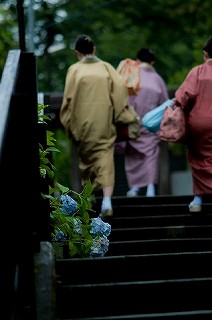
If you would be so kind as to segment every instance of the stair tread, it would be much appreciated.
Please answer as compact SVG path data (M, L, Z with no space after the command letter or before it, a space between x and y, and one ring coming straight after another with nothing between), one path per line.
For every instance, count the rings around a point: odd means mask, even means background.
M108 251L105 255L113 255L134 254L145 254L150 253L148 254L158 253L185 252L206 251L210 251L212 248L212 238L173 238L171 239L168 238L164 239L159 239L137 240L125 241L127 240L110 242Z
M190 213L188 208L188 204L162 205L143 205L139 205L119 206L113 205L114 217L127 217L152 216L171 215L176 215L180 217L184 215L197 216L211 215L211 204L203 204L202 207L202 212ZM99 212L100 208L95 211Z
M184 283L207 282L212 282L212 275L209 277L202 277L190 278L170 279L172 278L166 279L156 279L152 280L134 281L123 281L108 283L109 282L95 283L75 284L64 284L58 285L58 287L67 288L71 288L72 291L75 288L91 288L110 287L110 286L114 288L117 286L128 286L126 287L145 285L149 284L153 284L158 285L156 284L176 283Z
M99 259L87 259L82 262L80 259L56 261L56 270L58 279L61 283L72 284L108 282L123 281L146 280L154 279L183 278L191 278L203 276L206 277L212 276L212 251L209 252L181 253L142 255L112 256L106 257ZM86 269L89 272L82 272ZM202 263L199 265L200 258ZM154 268L156 264L158 268ZM74 278L72 275L74 272Z
M143 243L148 242L146 243L153 242L176 242L176 241L180 242L185 241L187 242L192 241L192 242L196 241L200 241L204 242L208 241L212 241L212 237L207 237L203 238L169 238L151 239L146 239L136 240L128 241L130 240L120 241L115 241L110 243L110 245L118 244L131 243Z
M108 237L111 243L118 240L123 241L128 240L126 241L137 240L146 240L150 239L154 240L156 239L160 240L162 238L167 239L167 238L171 239L182 238L192 238L190 237L199 238L209 238L212 234L212 225L178 225L170 226L152 226L124 228L112 228L111 235Z
M134 314L114 316L110 316L104 317L105 316L99 317L88 317L78 318L65 319L68 320L107 320L128 319L153 319L159 319L163 318L167 319L167 317L169 317L168 319L180 319L182 320L190 318L191 320L190 316L194 316L196 317L194 318L199 320L199 316L201 316L201 320L207 318L202 316L209 316L211 317L206 319L211 319L212 310L190 310L192 311L176 312L158 313L138 314Z

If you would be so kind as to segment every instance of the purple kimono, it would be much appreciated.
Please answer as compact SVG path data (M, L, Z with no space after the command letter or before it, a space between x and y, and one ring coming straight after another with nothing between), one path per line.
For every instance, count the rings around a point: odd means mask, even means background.
M159 174L159 154L160 148L159 146L160 140L157 134L149 132L142 125L141 130L141 135L137 139L126 142L121 142L116 145L116 150L124 149L125 157L125 167L126 175L129 187L137 187L141 188L146 186L149 184L158 184ZM165 83L163 79L149 63L141 63L140 68L141 89L138 92L136 96L129 96L129 104L133 105L141 119L145 114L147 112L161 104L168 99L168 91Z

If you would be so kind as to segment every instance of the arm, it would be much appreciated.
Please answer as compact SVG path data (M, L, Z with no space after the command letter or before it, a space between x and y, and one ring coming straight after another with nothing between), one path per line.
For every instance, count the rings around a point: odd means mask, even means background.
M184 81L175 93L175 96L176 104L181 106L182 109L186 109L189 110L194 104L196 99L197 93L197 83L198 83L197 79L198 71L197 67L195 68L193 68L188 74Z
M68 70L66 77L65 84L64 92L63 97L62 104L60 110L60 120L62 124L67 131L69 131L70 127L71 108L70 105L73 96L74 84L74 73L72 68L70 67Z

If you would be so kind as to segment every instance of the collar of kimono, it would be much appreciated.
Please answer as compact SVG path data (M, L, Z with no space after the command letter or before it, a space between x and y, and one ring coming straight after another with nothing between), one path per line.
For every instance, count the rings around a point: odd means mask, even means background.
M84 56L80 61L84 63L87 63L100 61L100 60L97 56L93 55L91 56Z
M148 67L153 68L153 66L149 63L145 62L141 62L141 66L144 67Z

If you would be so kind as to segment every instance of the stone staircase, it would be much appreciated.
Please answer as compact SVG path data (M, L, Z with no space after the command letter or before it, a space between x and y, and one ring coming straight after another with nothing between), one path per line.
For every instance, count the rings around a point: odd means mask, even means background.
M173 320L196 319L201 320L212 319L212 301L211 297L212 283L212 204L209 198L204 199L203 209L201 213L189 214L188 209L188 204L191 200L192 196L160 196L149 198L143 196L135 198L113 197L114 217L110 221L112 228L109 250L103 258L93 258L79 259L75 258L56 261L56 272L58 279L56 291L56 298L57 320L70 320L81 319L85 320L120 319L146 319L151 320L156 319ZM100 197L97 201L97 211L100 204Z

